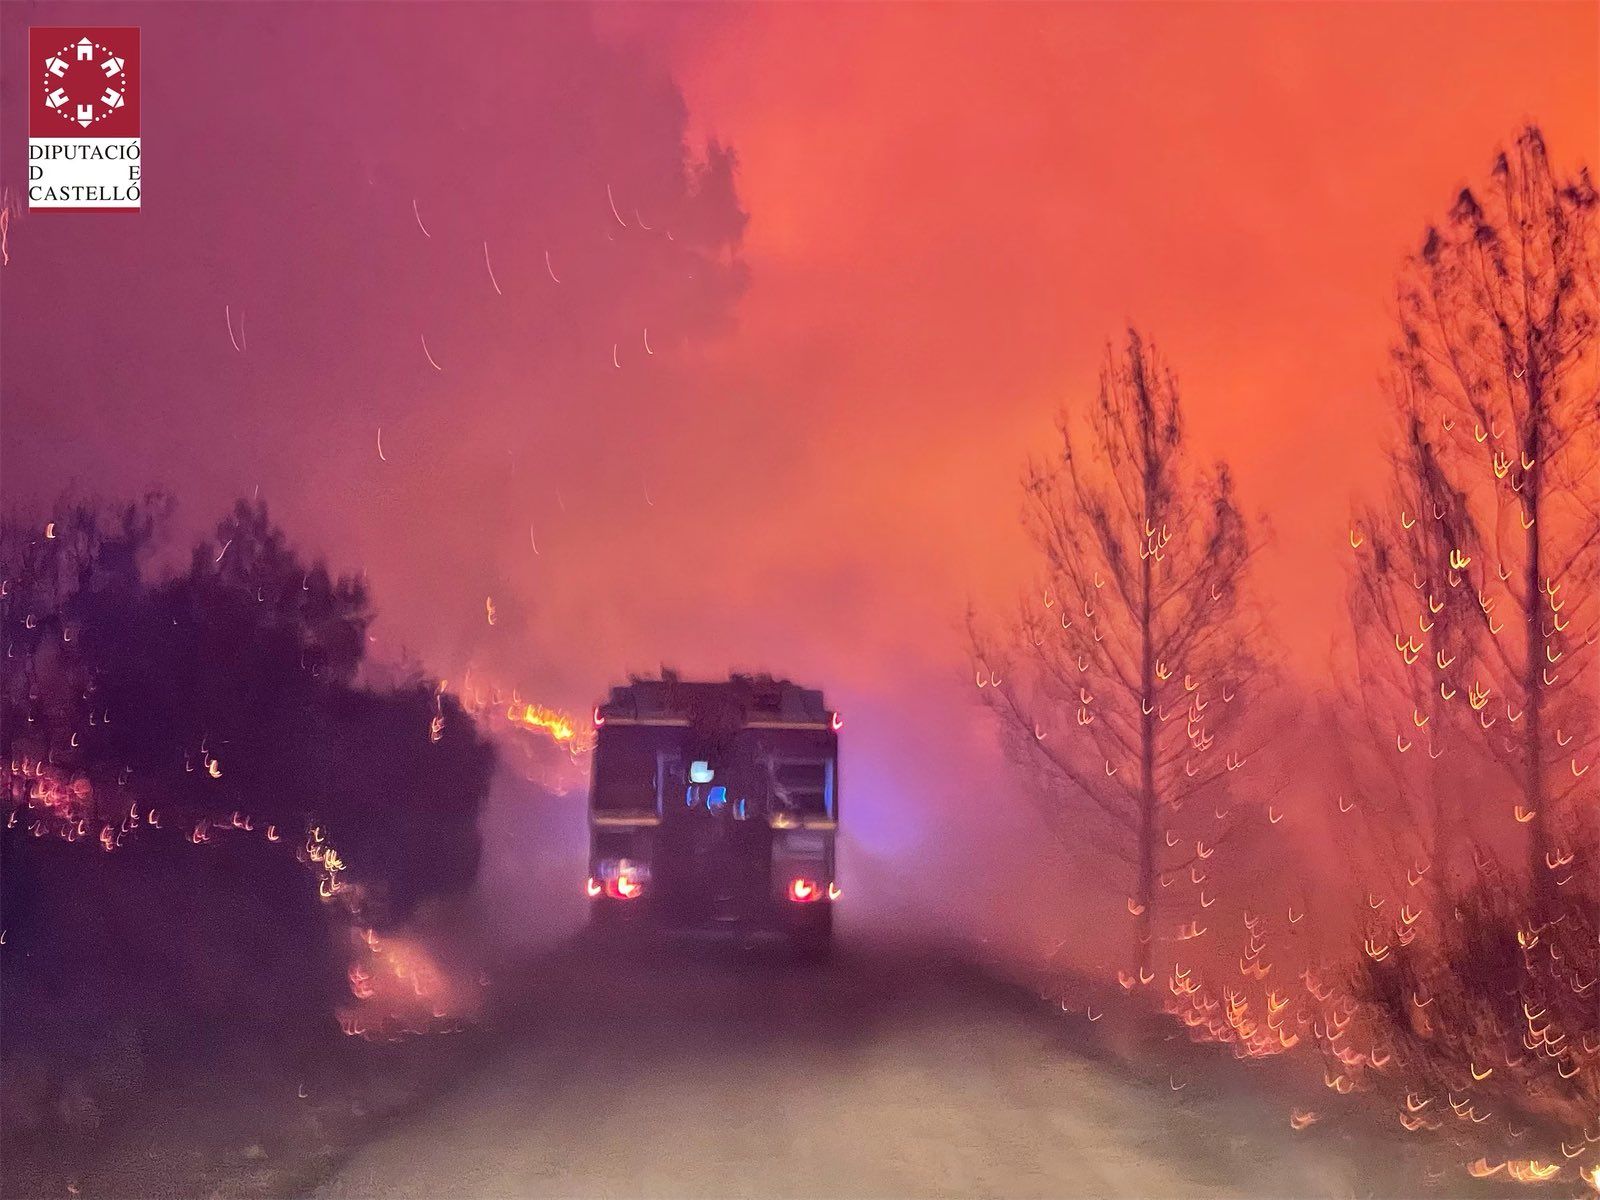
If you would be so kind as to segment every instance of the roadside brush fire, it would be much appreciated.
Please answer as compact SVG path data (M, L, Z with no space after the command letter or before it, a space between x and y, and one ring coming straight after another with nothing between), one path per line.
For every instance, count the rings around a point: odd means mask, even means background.
M505 759L513 763L522 777L554 795L567 795L586 781L586 758L595 745L595 731L589 719L525 699L519 691L473 684L470 671L462 688L461 706L487 734L493 735Z
M1580 889L1540 920L1525 888L1491 870L1481 873L1472 890L1456 898L1430 935L1380 953L1384 941L1369 936L1365 958L1353 972L1349 1013L1386 1052L1349 1062L1351 1085L1373 1094L1409 1132L1437 1133L1481 1153L1468 1167L1476 1178L1500 1175L1523 1184L1594 1179L1600 1168L1600 932L1595 922L1599 901L1592 869L1572 878Z
M352 961L347 973L351 1002L340 1005L337 1018L344 1034L372 1041L394 1041L417 1035L460 1032L478 1015L489 976L482 972L472 975L465 968L444 965L423 938L380 934L367 928L352 930Z
M82 853L129 854L150 851L150 862L170 862L173 849L194 854L227 854L226 847L251 841L301 865L304 888L316 895L347 948L350 1002L341 1004L335 1014L343 1033L379 1042L462 1029L478 1011L487 975L464 968L444 967L421 936L380 933L370 924L380 907L321 824L311 824L296 838L276 825L236 810L220 817L162 816L159 806L142 799L128 799L126 786L112 813L100 811L94 786L87 776L62 771L25 754L14 763L0 764L0 796L4 796L4 827L31 840L49 839L79 848ZM196 857L189 865L196 874L210 869Z
M1281 1061L1271 1074L1289 1127L1298 1134L1316 1125L1400 1136L1437 1182L1475 1178L1517 1185L1600 1189L1600 895L1595 892L1594 842L1573 832L1570 851L1561 851L1554 906L1539 918L1539 901L1528 884L1481 857L1476 874L1424 899L1415 870L1390 889L1365 890L1368 919L1342 954L1337 936L1318 955L1268 933L1275 923L1247 911L1237 964L1221 953L1194 955L1167 970L1117 973L1131 1012L1156 1007L1181 1024L1189 1041L1215 1047L1244 1062ZM1118 1007L1103 998L1084 1009L1080 1000L1062 1000L1063 1012L1083 1011L1092 1024ZM1158 1059L1159 1038L1144 1048Z

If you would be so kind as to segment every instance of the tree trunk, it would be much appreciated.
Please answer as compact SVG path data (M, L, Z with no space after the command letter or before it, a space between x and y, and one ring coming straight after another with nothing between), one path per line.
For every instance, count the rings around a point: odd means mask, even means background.
M1531 409L1527 451L1533 464L1524 480L1523 518L1526 523L1525 621L1526 625L1524 679L1527 727L1524 754L1524 807L1529 811L1528 860L1534 922L1547 922L1555 909L1553 878L1546 862L1549 844L1545 788L1542 721L1545 686L1546 641L1542 625L1543 594L1541 513L1542 391L1538 380L1530 378Z
M1152 553L1148 544L1141 562L1140 622L1141 626L1141 721L1140 726L1141 786L1139 815L1137 901L1141 908L1137 926L1139 967L1142 975L1150 969L1153 951L1152 925L1156 886L1156 841L1159 836L1155 774L1156 705L1152 599ZM1152 484L1147 466L1145 484L1148 497ZM1149 530L1151 523L1147 515L1144 526Z

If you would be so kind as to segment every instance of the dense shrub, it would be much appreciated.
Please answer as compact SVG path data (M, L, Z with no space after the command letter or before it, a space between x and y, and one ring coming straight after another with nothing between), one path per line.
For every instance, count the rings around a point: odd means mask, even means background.
M1560 891L1562 906L1547 922L1536 921L1528 886L1487 861L1434 921L1403 945L1392 933L1374 932L1352 976L1353 1016L1375 1047L1355 1073L1360 1084L1386 1099L1407 1129L1440 1132L1480 1157L1472 1164L1477 1175L1508 1173L1524 1182L1590 1175L1600 1162L1600 880L1595 879L1592 836Z
M118 509L76 504L42 525L0 527L0 629L7 655L0 705L0 920L6 930L0 970L9 1125L94 1119L96 1105L149 1070L241 1046L291 1047L332 1029L337 1001L350 998L353 934L373 941L431 898L459 893L474 879L479 852L476 820L492 770L492 751L454 700L420 677L375 690L358 682L370 613L364 585L301 561L261 507L239 503L180 573L146 577L169 505L154 498Z

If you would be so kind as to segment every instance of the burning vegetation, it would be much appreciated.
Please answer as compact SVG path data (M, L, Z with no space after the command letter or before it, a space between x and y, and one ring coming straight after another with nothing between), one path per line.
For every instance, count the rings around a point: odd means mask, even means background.
M975 683L1048 813L1111 866L1133 928L1121 985L1179 1021L1195 1041L1224 1045L1244 1061L1291 1056L1308 1084L1287 1118L1297 1132L1333 1115L1374 1118L1425 1139L1431 1154L1476 1177L1600 1186L1600 871L1594 755L1600 739L1595 647L1600 634L1600 264L1595 191L1586 172L1560 179L1532 127L1495 160L1487 189L1463 191L1402 272L1389 390L1395 418L1386 491L1352 520L1348 677L1328 703L1292 698L1275 686L1248 592L1252 537L1221 465L1208 475L1186 463L1177 382L1137 333L1108 357L1087 421L1091 454L1075 444L1079 413L1064 412L1062 453L1025 476L1025 520L1043 557L1043 576L1003 639L974 624ZM1318 864L1284 834L1292 827L1343 854L1324 890L1344 903L1307 899L1316 886L1293 878ZM1242 705L1266 705L1278 730L1298 725L1314 731L1301 738L1251 736ZM1249 845L1211 855L1248 828Z
M458 1028L478 1003L479 974L442 966L409 928L472 881L480 854L475 820L493 770L493 751L454 697L421 677L376 689L358 680L371 613L364 584L300 561L261 507L240 503L179 574L152 578L146 571L171 506L154 496L119 509L65 503L45 523L8 522L0 533L0 613L6 646L0 786L4 831L3 920L8 1130L63 1118L92 1122L109 1097L154 1071L231 1046L274 1044L312 1053L332 1029L372 1041Z
M1596 193L1586 174L1557 178L1538 130L1528 129L1495 160L1487 189L1461 191L1442 226L1430 229L1402 275L1391 390L1396 418L1389 502L1358 515L1351 532L1356 662L1351 778L1375 803L1363 823L1369 862L1363 952L1351 972L1350 1013L1388 1053L1351 1064L1351 1080L1386 1097L1407 1130L1438 1132L1482 1152L1470 1170L1523 1182L1596 1177L1600 1161L1600 944L1595 784L1589 775L1599 737L1595 647L1600 631L1600 512L1595 489L1600 440Z

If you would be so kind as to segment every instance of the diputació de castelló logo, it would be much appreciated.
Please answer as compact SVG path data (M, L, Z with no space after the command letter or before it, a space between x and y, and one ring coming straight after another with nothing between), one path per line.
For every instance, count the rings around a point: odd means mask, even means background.
M135 27L31 27L29 33L29 208L63 210L137 210L140 206L142 179L139 95L139 29Z

